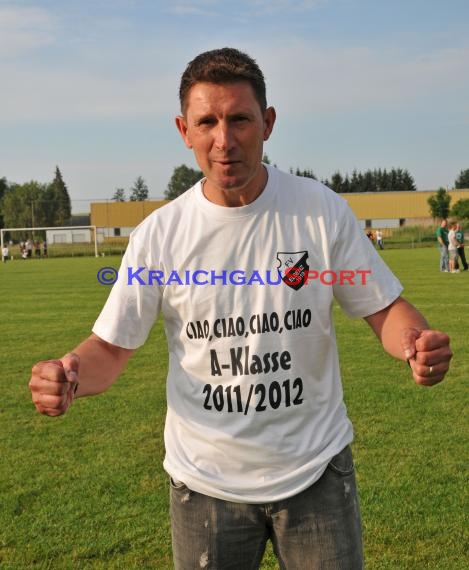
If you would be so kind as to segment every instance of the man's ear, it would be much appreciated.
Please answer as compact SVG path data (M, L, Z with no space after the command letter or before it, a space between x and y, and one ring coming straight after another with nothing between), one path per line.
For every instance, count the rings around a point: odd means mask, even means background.
M264 117L264 141L267 141L269 138L274 126L276 118L276 112L274 107L268 107L265 112Z
M189 139L188 134L187 124L185 119L182 115L178 115L175 119L176 126L187 148L192 149L192 145Z

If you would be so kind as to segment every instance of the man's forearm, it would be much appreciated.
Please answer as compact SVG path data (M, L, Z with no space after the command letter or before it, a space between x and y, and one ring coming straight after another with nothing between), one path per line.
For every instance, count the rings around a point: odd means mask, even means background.
M84 341L72 351L79 356L78 388L75 397L94 395L103 392L112 385L124 368L134 351L109 344L93 334Z
M398 298L394 303L382 311L370 316L365 319L374 331L380 340L385 350L392 356L399 359L405 360L407 359L402 346L402 333L407 329L425 330L429 328L427 321L419 311L412 305L402 298Z

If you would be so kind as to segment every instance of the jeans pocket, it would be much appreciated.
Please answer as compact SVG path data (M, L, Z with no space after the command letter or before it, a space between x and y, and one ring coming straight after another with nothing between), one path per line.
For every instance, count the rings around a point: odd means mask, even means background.
M344 449L332 458L327 467L327 468L336 473L343 476L347 476L354 473L354 466L352 453L351 449L348 444Z
M176 491L186 490L188 488L187 487L183 482L175 480L171 477L170 478L170 487Z

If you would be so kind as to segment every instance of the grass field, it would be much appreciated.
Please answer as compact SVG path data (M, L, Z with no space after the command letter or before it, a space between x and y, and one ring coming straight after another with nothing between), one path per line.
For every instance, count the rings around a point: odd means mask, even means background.
M0 265L1 325L2 350L0 384L0 566L1 570L50 569L171 569L171 557L167 499L168 483L162 468L163 451L162 438L165 409L166 344L161 323L157 323L147 344L138 351L117 384L102 396L77 400L67 415L59 418L42 417L33 410L27 386L31 365L37 360L61 356L87 335L109 291L96 281L96 271L103 265L119 266L119 257L15 261ZM454 275L439 273L437 248L381 252L405 285L405 296L423 310L433 326L451 334L454 355L452 371L444 383L431 389L414 386L407 366L385 355L364 322L347 319L337 307L335 313L346 401L356 432L354 447L364 523L365 552L368 569L419 570L423 569L458 570L468 569L468 472L467 468L469 347L467 341L469 305L469 272ZM278 568L269 549L263 563L263 570Z

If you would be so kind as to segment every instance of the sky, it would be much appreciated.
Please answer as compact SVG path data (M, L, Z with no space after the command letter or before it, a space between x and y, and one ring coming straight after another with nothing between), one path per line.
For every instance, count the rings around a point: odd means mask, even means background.
M175 128L174 117L179 113L178 92L180 77L188 62L203 51L228 46L237 48L254 57L266 77L268 103L277 110L277 123L264 151L280 169L309 169L320 179L330 178L334 172L348 173L378 168L405 168L411 173L419 190L451 188L460 171L469 167L469 4L468 0L243 0L224 2L217 0L15 0L0 0L0 177L19 184L33 180L51 182L58 165L72 197L73 213L87 212L90 201L111 199L117 187L128 190L140 175L148 185L151 198L162 198L174 168L182 164L198 167Z

